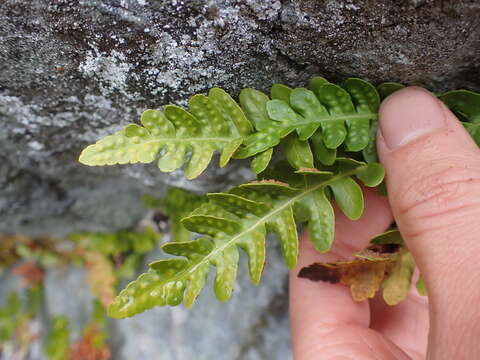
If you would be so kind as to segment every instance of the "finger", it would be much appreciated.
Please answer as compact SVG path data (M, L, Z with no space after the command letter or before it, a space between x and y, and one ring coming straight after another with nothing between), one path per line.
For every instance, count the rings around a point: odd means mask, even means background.
M424 359L427 348L429 322L428 311L428 297L419 295L416 287L412 285L405 300L394 306L387 305L383 299L382 292L378 292L374 299L370 300L371 310L371 321L370 328L376 330L389 339L405 352L413 359ZM418 278L418 271L416 269L412 283L414 284Z
M425 90L417 88L406 88L391 95L382 104L380 111L380 122L377 146L380 158L386 169L389 200L398 226L425 279L430 299L430 348L431 356L436 359L456 358L459 344L473 344L471 336L479 336L480 324L477 305L480 298L480 278L478 274L478 266L480 218L480 151L458 120L441 102ZM466 346L465 350L480 352L480 344L475 340L475 346Z
M350 346L353 352L362 349L366 351L363 335L367 333L374 333L368 329L370 321L370 315L368 302L354 302L352 298L348 287L338 284L331 284L323 282L315 282L297 277L299 270L303 267L319 261L334 261L349 258L357 251L367 245L370 238L387 228L392 219L386 199L378 196L371 190L367 190L365 200L366 207L364 215L357 221L352 221L337 212L335 241L331 253L321 254L315 250L304 233L301 243L298 267L290 272L290 309L292 329L292 337L295 359L321 359L326 358L325 348L328 347L328 352L333 354L346 346ZM374 340L375 344L380 341L380 346L386 346L384 342L378 339ZM333 341L338 343L338 349L331 345ZM365 335L370 340L373 335Z

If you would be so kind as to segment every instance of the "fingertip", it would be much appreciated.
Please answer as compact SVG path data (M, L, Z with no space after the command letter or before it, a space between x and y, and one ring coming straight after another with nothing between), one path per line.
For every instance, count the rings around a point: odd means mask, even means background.
M438 99L426 90L418 87L408 87L394 93L387 97L381 105L379 112L379 129L384 143L389 150L395 150L407 144L422 135L438 129L446 127L445 114Z

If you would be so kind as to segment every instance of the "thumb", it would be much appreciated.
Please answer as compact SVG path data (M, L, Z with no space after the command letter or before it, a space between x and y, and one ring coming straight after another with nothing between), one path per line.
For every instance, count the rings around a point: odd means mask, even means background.
M437 359L476 358L480 352L480 343L476 340L480 332L480 320L478 304L480 300L480 203L480 151L462 125L446 106L425 90L413 86L394 93L383 102L380 109L380 122L377 143L379 156L385 167L389 201L397 224L425 279L429 296L430 320L429 357Z

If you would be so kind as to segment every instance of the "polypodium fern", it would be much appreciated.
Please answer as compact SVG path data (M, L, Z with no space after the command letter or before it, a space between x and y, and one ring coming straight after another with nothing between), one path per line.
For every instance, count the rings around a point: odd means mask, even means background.
M297 168L314 166L315 159L326 165L334 164L339 148L341 154L362 151L363 158L368 162L376 162L376 133L380 100L403 87L400 83L384 82L376 88L368 82L357 78L348 78L341 87L319 77L313 77L306 88L293 89L281 84L272 85L271 98L259 91L250 88L242 90L239 96L241 107L224 91L218 88L211 89L208 95L194 95L189 102L190 112L173 105L166 105L162 111L148 110L143 113L141 119L142 126L130 124L125 129L98 141L84 149L79 160L85 165L108 165L140 162L149 163L159 157L158 165L161 171L170 172L186 163L185 174L189 180L199 176L209 163L215 151L221 151L220 166L225 166L232 157L239 158L252 157L252 170L258 174L268 166L275 148L280 144L292 166ZM463 120L466 128L480 144L479 117L480 94L464 90L455 90L439 96Z
M235 101L223 90L216 88L210 90L208 96L202 95L194 95L189 102L190 113L175 105L166 105L163 111L147 110L142 114L141 121L143 127L135 124L128 125L125 129L107 137L84 149L79 160L86 165L103 165L122 164L139 162L149 163L155 160L160 152L158 166L162 172L170 172L182 166L186 161L187 152L191 151L191 155L186 165L185 172L187 178L192 179L198 176L210 163L213 153L217 150L221 151L220 166L225 166L233 154L243 141L243 137L252 131L251 125Z
M208 95L194 95L189 102L190 113L173 105L164 106L163 111L148 110L142 114L141 126L134 124L87 147L80 156L80 162L90 165L143 162L152 162L159 156L158 164L161 171L170 172L186 164L185 174L188 179L198 177L210 162L214 151L220 151L220 166L226 165L231 158L252 158L251 168L264 181L241 185L225 193L210 194L208 203L202 205L182 221L187 229L204 235L201 239L164 244L164 252L178 257L151 263L149 271L127 286L110 306L109 313L115 317L127 317L157 305L176 305L184 301L190 307L203 287L211 265L216 267L215 293L221 301L230 298L236 274L240 246L248 254L251 281L259 282L265 259L265 236L270 230L278 234L287 266L295 266L298 248L295 220L306 223L315 249L328 252L333 240L334 221L331 200L351 219L357 219L364 209L361 189L352 176L369 186L377 186L383 178L383 168L378 164L375 144L380 100L402 88L401 84L387 82L376 87L362 79L348 78L341 87L315 76L305 88L291 88L281 84L273 85L269 96L253 89L242 89L239 99L241 107L222 89L211 89ZM439 96L460 118L475 140L480 144L480 94L458 89ZM269 165L273 158L277 160L275 166Z
M308 223L311 240L318 251L328 251L333 240L334 232L334 214L329 193L331 192L340 208L349 218L356 219L361 216L363 209L363 196L360 187L351 177L355 176L368 186L376 186L383 180L383 168L379 165L356 162L348 160L339 160L337 173L312 169L299 170L290 177L295 185L304 184L301 188L277 181L261 181L241 185L225 193L216 193L208 194L209 202L201 206L182 221L189 230L205 235L194 241L168 243L163 246L164 252L184 258L173 258L157 261L151 264L149 271L128 285L108 308L110 316L120 318L131 316L154 306L179 305L184 299L187 307L191 307L204 285L211 265L216 266L215 293L219 300L224 301L230 298L236 276L239 256L238 247L244 250L247 255L251 280L255 284L259 283L265 261L265 242L267 231L273 231L279 237L285 261L290 269L296 265L298 250L298 243L295 217Z
M192 238L192 234L181 222L181 220L202 204L207 201L206 197L195 194L182 189L172 187L174 188L169 188L163 199L160 200L162 204L160 207L169 218L171 238L176 242L188 241Z

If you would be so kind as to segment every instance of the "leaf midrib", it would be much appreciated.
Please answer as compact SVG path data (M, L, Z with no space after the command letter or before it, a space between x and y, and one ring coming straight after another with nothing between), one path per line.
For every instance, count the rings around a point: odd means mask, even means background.
M197 268L207 263L210 263L210 259L214 257L236 242L240 238L255 228L286 208L290 206L303 197L321 188L326 186L335 181L342 178L348 177L356 173L359 168L335 176L323 182L308 189L284 202L282 205L263 216L247 229L236 235L222 245L215 248L199 262L189 268L184 270L165 282L174 281L189 278L191 274L195 272Z
M163 137L161 138L157 138L144 142L132 145L142 145L151 143L162 142L217 142L231 142L234 140L242 138L240 137L229 137L231 138L223 137L210 137L206 138L204 137L200 138L192 137L187 138L177 137L173 137L171 138L167 137Z
M106 153L114 153L119 151L123 149L129 149L143 146L151 144L162 143L166 145L173 143L181 144L185 143L187 145L193 143L203 142L210 143L219 143L217 142L226 143L231 143L239 139L244 140L240 137L230 138L219 137L195 138L161 137L163 138L156 138L136 143L131 142L122 148L112 148L106 149L101 152Z
M316 117L315 119L311 119L303 121L289 123L281 121L271 120L274 123L285 125L285 127L295 127L309 125L319 123L319 124L324 121L345 120L356 119L360 119L367 118L373 120L378 119L378 112L370 112L368 113L342 114L343 115L331 115L329 114L322 117Z

